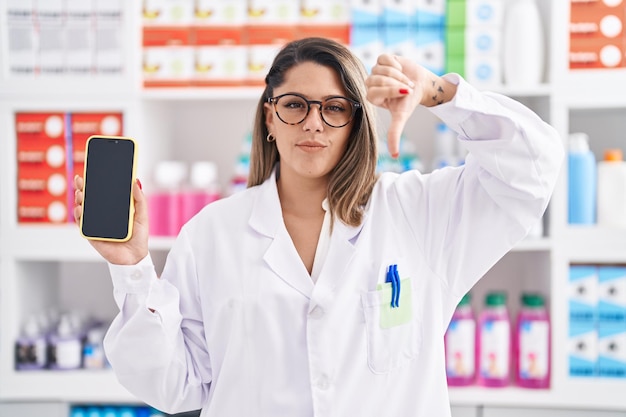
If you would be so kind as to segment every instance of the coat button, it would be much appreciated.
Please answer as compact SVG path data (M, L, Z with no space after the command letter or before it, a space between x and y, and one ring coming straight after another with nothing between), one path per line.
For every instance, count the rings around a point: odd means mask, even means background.
M324 316L324 312L323 308L318 305L313 308L309 314L309 317L314 319L318 319L323 317Z
M136 270L131 274L131 278L134 280L138 280L142 278L143 275L140 270Z
M318 389L323 390L327 390L330 386L330 380L328 376L326 375L321 375L318 379L316 384Z

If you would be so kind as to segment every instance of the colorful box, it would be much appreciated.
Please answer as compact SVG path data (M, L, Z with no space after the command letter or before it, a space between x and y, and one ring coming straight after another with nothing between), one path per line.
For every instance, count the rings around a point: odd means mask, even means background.
M68 162L66 142L66 135L67 123L64 113L16 113L15 120L17 143L17 169L18 223L63 223L67 221L70 215L68 200Z
M598 270L596 266L592 265L571 265L569 269L568 297L569 315L570 322L585 322L594 324L597 320L598 294Z
M384 47L382 38L380 34L378 25L352 25L350 37L350 49L362 62L367 72L370 73L373 66L376 64L378 56L382 53Z
M626 267L618 266L602 265L598 267L598 291L599 295L598 306L598 319L599 325L622 325L626 331Z
M212 27L197 27L193 30L195 42L192 84L198 86L240 86L246 78L247 74L248 50L246 35L243 27L231 26L216 26Z
M194 48L190 39L190 31L186 27L157 28L145 27L143 31L143 57L142 64L144 80L144 86L148 87L181 86L189 86L194 72Z
M626 324L613 324L601 323L598 327L598 359L597 370L599 376L604 377L626 379Z
M570 321L569 325L568 348L568 359L569 375L573 377L592 377L597 375L598 349L598 335L597 330L593 322L574 322Z
M616 39L610 40L599 38L574 38L570 40L569 65L570 69L597 69L620 68L626 67L625 50L626 52L626 40L622 39Z

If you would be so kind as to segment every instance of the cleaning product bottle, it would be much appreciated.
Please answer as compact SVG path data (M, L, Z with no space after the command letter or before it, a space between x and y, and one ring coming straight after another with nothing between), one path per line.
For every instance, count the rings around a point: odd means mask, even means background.
M511 327L509 315L506 303L506 293L495 291L487 294L485 300L485 308L480 315L478 337L478 383L483 386L494 387L501 387L509 385L510 375L511 353Z
M545 57L544 56L545 39L539 10L535 0L516 0L508 2L505 17L503 28L503 72L505 84L509 86L520 87L531 87L539 85L543 78Z
M189 178L189 187L181 193L182 206L181 208L182 214L181 224L185 223L201 210L204 206L221 198L221 193L217 175L217 166L214 162L206 161L192 163Z
M573 224L588 225L595 224L596 218L596 201L597 167L595 157L589 147L589 138L587 134L583 133L573 133L569 135L568 174L568 223Z
M475 361L476 357L475 352L476 320L471 305L471 296L468 292L461 300L457 306L445 335L446 365L447 382L449 386L464 386L471 385L475 379Z
M47 345L46 338L41 329L36 316L31 316L25 324L21 336L17 339L15 347L15 365L17 370L26 370L41 369L46 366L46 357Z
M150 234L157 236L176 236L180 230L181 224L181 206L180 191L187 174L187 169L186 164L180 161L167 160L156 163L154 174L154 179L155 189L148 194L148 201L150 228Z
M48 350L48 364L51 369L63 370L76 369L82 367L82 341L78 335L77 331L71 324L72 320L69 315L65 314L61 316L55 333L49 335Z
M524 293L521 298L522 306L518 316L516 331L515 356L516 380L517 385L526 388L549 388L551 363L550 356L550 322L543 296L535 293Z
M621 149L607 149L604 154L604 160L598 162L597 171L598 180L597 187L597 225L604 226L622 228L626 228L626 166Z

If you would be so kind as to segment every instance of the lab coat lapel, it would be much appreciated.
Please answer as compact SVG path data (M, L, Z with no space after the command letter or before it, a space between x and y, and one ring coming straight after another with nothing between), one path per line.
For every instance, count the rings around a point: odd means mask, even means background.
M361 230L363 223L355 227L345 225L342 221L336 220L333 226L333 230L327 256L319 278L319 282L323 282L332 289L343 280L341 279L346 273L346 269L350 262L356 251L355 247L356 237Z
M310 298L313 288L313 283L291 240L283 221L281 208L276 185L275 171L271 177L262 184L253 208L249 223L253 229L271 239L269 246L264 254L263 259L268 265L283 281L308 298Z

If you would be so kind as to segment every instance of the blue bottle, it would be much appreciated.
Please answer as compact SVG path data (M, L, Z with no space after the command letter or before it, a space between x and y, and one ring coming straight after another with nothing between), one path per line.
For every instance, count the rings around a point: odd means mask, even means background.
M569 224L589 225L595 224L596 213L597 166L595 156L589 147L589 138L587 134L583 133L573 133L569 135L568 172L568 220Z

